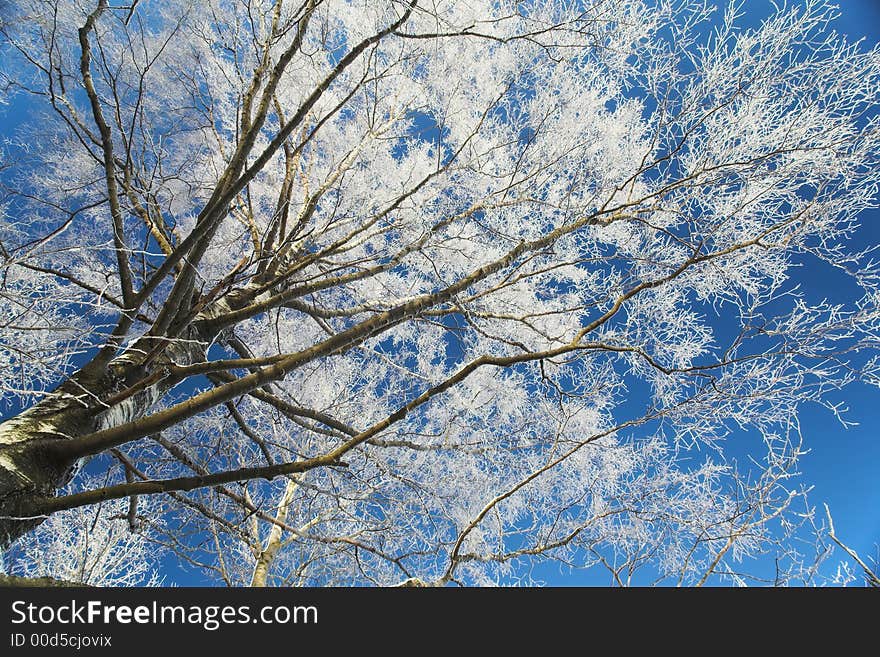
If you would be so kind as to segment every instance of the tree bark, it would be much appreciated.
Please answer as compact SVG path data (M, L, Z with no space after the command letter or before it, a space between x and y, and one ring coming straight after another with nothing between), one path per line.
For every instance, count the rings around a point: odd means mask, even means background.
M275 516L276 523L272 525L265 546L258 555L252 576L251 587L266 587L268 575L272 563L282 543L282 525L286 523L293 495L298 485L294 479L290 478L286 485Z
M90 585L47 577L37 577L35 578L10 575L0 573L0 587L28 587L32 588L57 587L87 587Z
M120 355L96 373L93 362L85 366L37 404L0 424L0 546L7 546L45 520L44 516L29 516L22 512L35 499L52 496L74 476L85 460L74 455L61 457L52 447L56 441L73 441L97 431L120 426L144 416L176 382L161 374L171 365L188 365L205 361L207 346L219 336L224 327L214 320L220 313L229 311L231 298L244 302L253 298L243 290L213 304L182 329L176 339L163 338L158 343L155 337L145 336L137 340ZM157 343L163 346L156 356L144 364L146 355L155 349Z
M0 424L0 545L5 546L40 523L44 519L39 517L21 517L19 510L32 498L52 495L72 477L76 470L76 462L56 458L46 447L50 441L70 439L88 433L97 423L88 408L67 392L60 390L31 408Z

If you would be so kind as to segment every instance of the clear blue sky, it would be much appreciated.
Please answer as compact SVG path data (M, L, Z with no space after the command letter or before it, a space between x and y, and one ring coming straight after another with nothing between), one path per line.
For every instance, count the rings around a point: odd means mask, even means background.
M801 424L805 445L810 451L800 462L804 483L814 484L810 502L824 515L823 503L828 503L833 516L837 535L867 560L876 555L880 537L880 389L857 383L833 398L850 408L847 419L859 425L845 429L829 410L817 407L804 407L801 416ZM864 38L866 48L880 42L880 0L839 0L841 15L836 28L852 40ZM845 290L840 277L832 268L812 266L804 268L800 277L804 291L812 299L838 299ZM597 571L588 573L571 573L554 566L547 566L535 570L550 585L592 585L609 583L608 574ZM876 210L864 214L861 228L856 240L865 245L880 245L880 211ZM745 24L766 15L772 8L770 0L746 0L743 6ZM752 442L753 436L731 436L733 440ZM833 565L845 557L839 550L833 558Z
M802 424L806 440L812 452L804 458L802 468L807 480L815 483L813 502L827 501L834 516L837 533L864 557L873 555L880 540L880 389L857 385L846 390L840 397L851 408L850 419L861 423L856 427L844 431L828 411L809 410L804 413ZM841 17L838 30L853 38L865 38L870 45L880 42L880 0L840 0ZM875 210L864 215L859 238L869 245L880 245L880 211ZM806 275L806 281L832 294L832 281L819 271ZM745 4L764 5L767 0L753 1Z

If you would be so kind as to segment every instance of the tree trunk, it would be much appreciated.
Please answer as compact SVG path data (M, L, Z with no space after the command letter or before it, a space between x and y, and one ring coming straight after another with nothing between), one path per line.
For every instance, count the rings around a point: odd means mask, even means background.
M22 515L39 498L55 496L57 490L68 482L83 463L79 457L60 457L51 450L52 443L61 440L73 441L94 432L125 424L144 416L174 384L160 375L170 364L187 365L206 360L206 347L219 336L222 326L214 320L218 313L230 309L228 298L213 305L185 327L176 340L166 340L161 350L148 366L142 365L145 354L155 347L156 339L146 336L138 340L96 374L93 361L58 387L55 391L29 409L0 424L0 546L6 546L42 522L45 517ZM125 397L109 405L104 400L112 400L114 395Z
M278 507L275 518L276 523L272 525L264 549L258 554L250 586L255 587L266 587L269 569L281 545L282 533L282 525L287 522L290 504L298 484L292 477L287 483Z
M35 577L35 578L10 575L0 573L0 587L27 587L31 588L62 587L86 587L90 585L62 580L49 577Z
M0 545L5 546L43 521L41 517L20 517L20 511L34 498L54 495L56 490L67 482L76 470L76 462L66 462L53 456L46 446L53 440L63 440L87 434L94 430L96 419L76 398L65 392L59 392L0 425Z

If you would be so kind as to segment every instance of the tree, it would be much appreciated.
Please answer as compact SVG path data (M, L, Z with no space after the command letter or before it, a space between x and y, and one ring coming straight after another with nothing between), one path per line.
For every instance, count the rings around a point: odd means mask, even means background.
M7 552L3 570L28 581L38 578L48 578L52 581L83 586L122 586L157 585L156 560L163 552L157 551L152 529L157 526L154 519L161 513L157 498L147 498L136 506L124 500L113 500L102 505L78 507L53 514L23 540L18 541L12 550ZM103 481L90 481L88 477L76 487L100 486Z
M799 533L814 526L796 477L801 445L798 410L855 380L877 384L878 269L851 239L863 210L877 206L880 55L831 32L835 9L821 0L778 9L756 27L743 28L735 5L718 17L700 0L487 1L200 0L111 6L104 0L29 0L2 20L5 96L29 111L22 133L5 146L2 240L3 388L13 412L0 428L0 534L26 547L39 523L75 509L156 520L151 537L227 584L484 583L528 579L531 567L544 560L606 568L614 584L653 578L666 582L747 581L747 559L771 554L778 562L772 583L812 578L822 556L797 549ZM858 295L826 301L799 287L803 271L840 270Z

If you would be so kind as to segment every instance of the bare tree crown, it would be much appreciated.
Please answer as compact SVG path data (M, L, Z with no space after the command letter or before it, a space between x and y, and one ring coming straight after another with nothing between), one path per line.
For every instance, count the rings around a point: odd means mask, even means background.
M542 560L606 569L613 583L747 581L742 559L770 553L779 560L774 583L812 579L821 555L797 550L796 534L817 529L795 477L801 446L797 409L855 380L877 383L879 277L870 254L851 245L861 211L877 206L880 52L832 33L835 9L822 0L794 2L747 30L734 7L717 14L702 0L507 1L183 0L112 5L105 0L27 0L1 20L4 98L30 113L3 149L0 360L5 399L16 412L0 426L0 527L13 565L47 545L98 583L128 583L151 575L143 564L158 545L228 584L491 583L525 580ZM797 285L800 268L838 270L855 292L826 301ZM77 548L85 517L93 521L113 560ZM754 464L736 463L728 446L760 434Z

